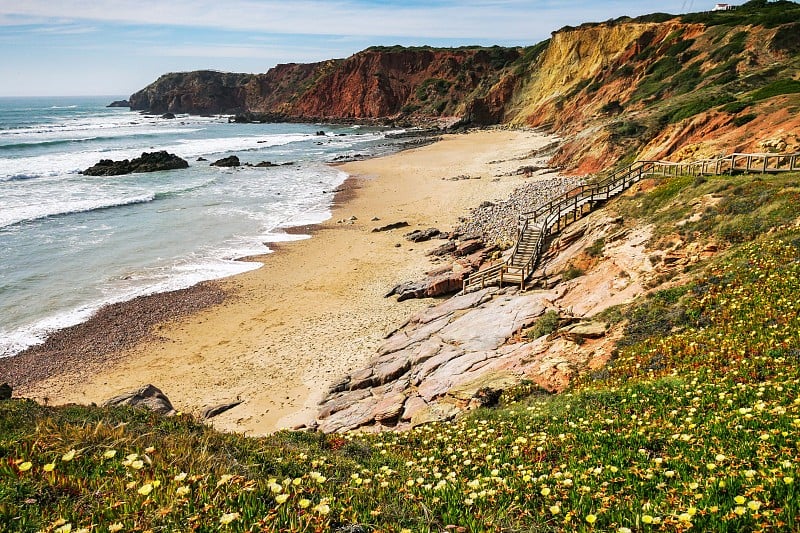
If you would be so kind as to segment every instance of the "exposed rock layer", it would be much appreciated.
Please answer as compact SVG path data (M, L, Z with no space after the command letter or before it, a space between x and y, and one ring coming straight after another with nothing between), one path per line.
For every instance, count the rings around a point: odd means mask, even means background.
M772 90L753 99L753 92L777 82L791 85L800 66L800 41L797 36L798 6L777 2L764 6L742 6L735 21L725 24L724 14L699 14L681 17L657 15L563 28L542 44L523 49L494 47L454 49L407 48L371 48L350 57L309 64L281 64L263 74L235 74L207 71L168 74L130 97L130 108L158 113L172 112L237 114L240 121L318 120L347 121L420 122L450 118L448 124L481 125L508 123L518 126L543 127L560 134L566 140L551 163L577 173L596 172L627 156L682 160L738 151L800 150L800 141L791 133L800 128L798 113L790 111L800 105L800 92L790 88L787 94ZM769 20L768 27L747 23Z

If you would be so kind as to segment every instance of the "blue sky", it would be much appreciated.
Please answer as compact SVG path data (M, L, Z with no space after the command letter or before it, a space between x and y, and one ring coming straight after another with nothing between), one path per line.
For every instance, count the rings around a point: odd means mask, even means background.
M209 69L239 72L264 72L277 63L316 61L348 56L371 45L422 45L443 46L482 45L527 46L548 38L551 32L563 26L655 12L679 13L710 9L714 3L697 0L562 0L324 0L105 0L0 0L0 96L77 95L130 95L166 72Z

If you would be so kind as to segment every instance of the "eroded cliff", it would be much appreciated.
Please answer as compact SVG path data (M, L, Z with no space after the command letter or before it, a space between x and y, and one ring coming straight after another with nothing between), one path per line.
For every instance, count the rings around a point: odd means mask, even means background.
M562 28L546 41L528 48L467 48L453 49L374 47L344 59L307 64L282 64L263 74L230 74L208 71L166 75L130 98L131 108L163 112L246 114L245 120L355 120L421 122L448 117L462 125L508 124L544 128L561 136L566 142L551 162L575 174L591 173L637 157L683 159L737 151L800 150L796 132L800 123L800 4L784 1L769 3L754 1L732 12L691 14L679 17L663 14Z

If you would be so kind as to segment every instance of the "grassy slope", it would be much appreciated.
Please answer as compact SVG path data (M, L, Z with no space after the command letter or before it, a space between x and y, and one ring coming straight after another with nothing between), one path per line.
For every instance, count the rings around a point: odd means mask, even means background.
M717 196L720 201L682 229L684 239L716 242L725 250L695 272L682 274L689 281L606 315L632 319L618 355L604 371L584 376L569 393L548 398L523 388L506 393L504 406L479 411L454 423L425 426L406 433L371 436L282 433L262 439L220 434L185 417L166 419L125 409L82 407L50 408L19 401L0 403L0 531L152 530L313 531L440 531L453 524L460 531L686 530L745 531L764 529L789 531L798 529L798 438L800 434L800 260L800 229L793 225L800 192L800 175L774 177L673 178L648 193L616 202L608 208L658 224L653 246L687 216L695 198Z

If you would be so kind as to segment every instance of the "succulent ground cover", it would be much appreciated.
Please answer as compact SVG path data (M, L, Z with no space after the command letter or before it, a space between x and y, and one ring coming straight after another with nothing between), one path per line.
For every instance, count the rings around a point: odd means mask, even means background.
M140 411L74 406L53 408L22 401L0 402L0 531L404 531L797 531L800 508L797 486L800 481L800 232L790 208L796 175L773 180L732 177L711 184L679 177L630 202L646 202L654 216L674 226L669 214L684 218L687 199L716 190L725 197L689 228L695 237L725 240L727 249L681 282L617 312L621 318L657 315L640 311L654 305L677 318L664 327L634 331L635 342L622 343L606 369L583 375L567 393L551 396L525 385L504 393L500 407L479 410L454 422L426 425L404 433L330 435L283 432L261 439L218 433L185 415L163 418ZM749 232L746 240L720 230L737 217ZM775 217L773 227L752 227L756 211ZM763 197L770 184L783 183L779 194ZM752 208L736 207L752 199Z

